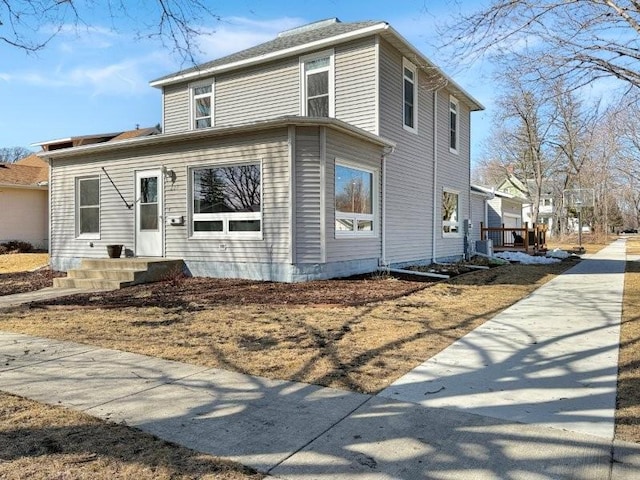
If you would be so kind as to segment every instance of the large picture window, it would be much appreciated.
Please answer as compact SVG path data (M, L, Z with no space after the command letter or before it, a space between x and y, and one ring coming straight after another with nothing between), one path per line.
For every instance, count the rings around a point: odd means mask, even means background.
M200 83L191 85L191 95L192 127L194 129L198 129L211 127L213 124L212 105L213 95L213 86L211 81L207 81L207 83Z
M374 172L336 163L335 170L335 223L336 235L373 235L375 230L374 211L375 197Z
M79 178L76 182L76 205L77 209L76 214L77 221L76 232L77 236L88 238L98 238L100 231L100 182L98 177L91 177L87 178Z
M328 51L308 57L301 58L302 81L303 85L302 89L303 97L302 101L303 115L317 117L333 117L333 51Z
M458 236L460 231L459 218L459 197L458 193L444 190L442 200L442 231L444 236Z
M262 229L261 208L261 167L258 163L237 165L198 168L192 170L192 198L193 202L192 223L192 231L194 236L217 236L260 237Z
M403 97L404 101L403 106L403 116L404 128L413 131L417 130L417 71L416 67L405 59L403 61Z

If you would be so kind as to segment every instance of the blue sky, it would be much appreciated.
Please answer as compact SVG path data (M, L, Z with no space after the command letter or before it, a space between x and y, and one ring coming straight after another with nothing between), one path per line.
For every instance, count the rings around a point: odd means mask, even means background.
M22 146L27 148L33 143L76 135L113 132L154 125L161 121L161 98L159 90L148 85L149 81L188 66L157 41L136 39L123 28L113 31L113 21L103 13L86 16L88 27L63 29L45 49L35 55L0 43L0 147ZM198 61L207 61L271 39L280 31L322 19L336 17L343 21L385 20L433 61L442 66L444 62L432 45L435 40L434 22L436 18L447 18L461 8L475 8L479 3L472 0L448 0L350 1L326 0L320 2L236 0L217 3L213 10L221 16L221 21L204 26L212 33L201 38ZM490 120L493 91L485 73L487 66L479 65L470 70L455 72L446 69L461 86L487 107L486 111L472 114L472 158L480 153L480 144L486 137Z

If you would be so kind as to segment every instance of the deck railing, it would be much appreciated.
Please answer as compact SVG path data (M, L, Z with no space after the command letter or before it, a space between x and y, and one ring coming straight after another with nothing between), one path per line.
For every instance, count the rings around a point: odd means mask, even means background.
M531 251L535 253L546 249L546 239L547 225L536 225L531 230L526 222L523 227L506 227L503 223L501 227L487 227L481 222L480 226L481 240L492 240L493 250L504 250L523 251L527 253Z

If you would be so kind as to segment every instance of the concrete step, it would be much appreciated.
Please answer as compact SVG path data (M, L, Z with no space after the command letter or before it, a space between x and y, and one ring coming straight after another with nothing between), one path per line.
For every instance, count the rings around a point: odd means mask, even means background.
M74 278L62 277L62 278L53 278L53 288L71 288L84 289L107 290L113 290L121 288L128 285L131 282L122 282L115 280L96 279L84 278Z
M67 272L67 277L75 279L99 279L112 280L124 282L129 282L134 281L137 273L144 273L144 271L138 270L114 270L74 269Z
M182 273L184 268L184 261L177 259L151 258L120 258L116 259L83 259L80 268L69 270L66 278L54 278L54 287L61 288L104 289L116 289L136 284L147 283L163 280Z

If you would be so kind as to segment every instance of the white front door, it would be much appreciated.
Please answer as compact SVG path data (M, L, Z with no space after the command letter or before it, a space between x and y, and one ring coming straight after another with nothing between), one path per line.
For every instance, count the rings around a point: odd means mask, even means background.
M163 238L162 175L161 170L136 171L135 222L136 231L135 250L136 256L162 257L163 251Z

